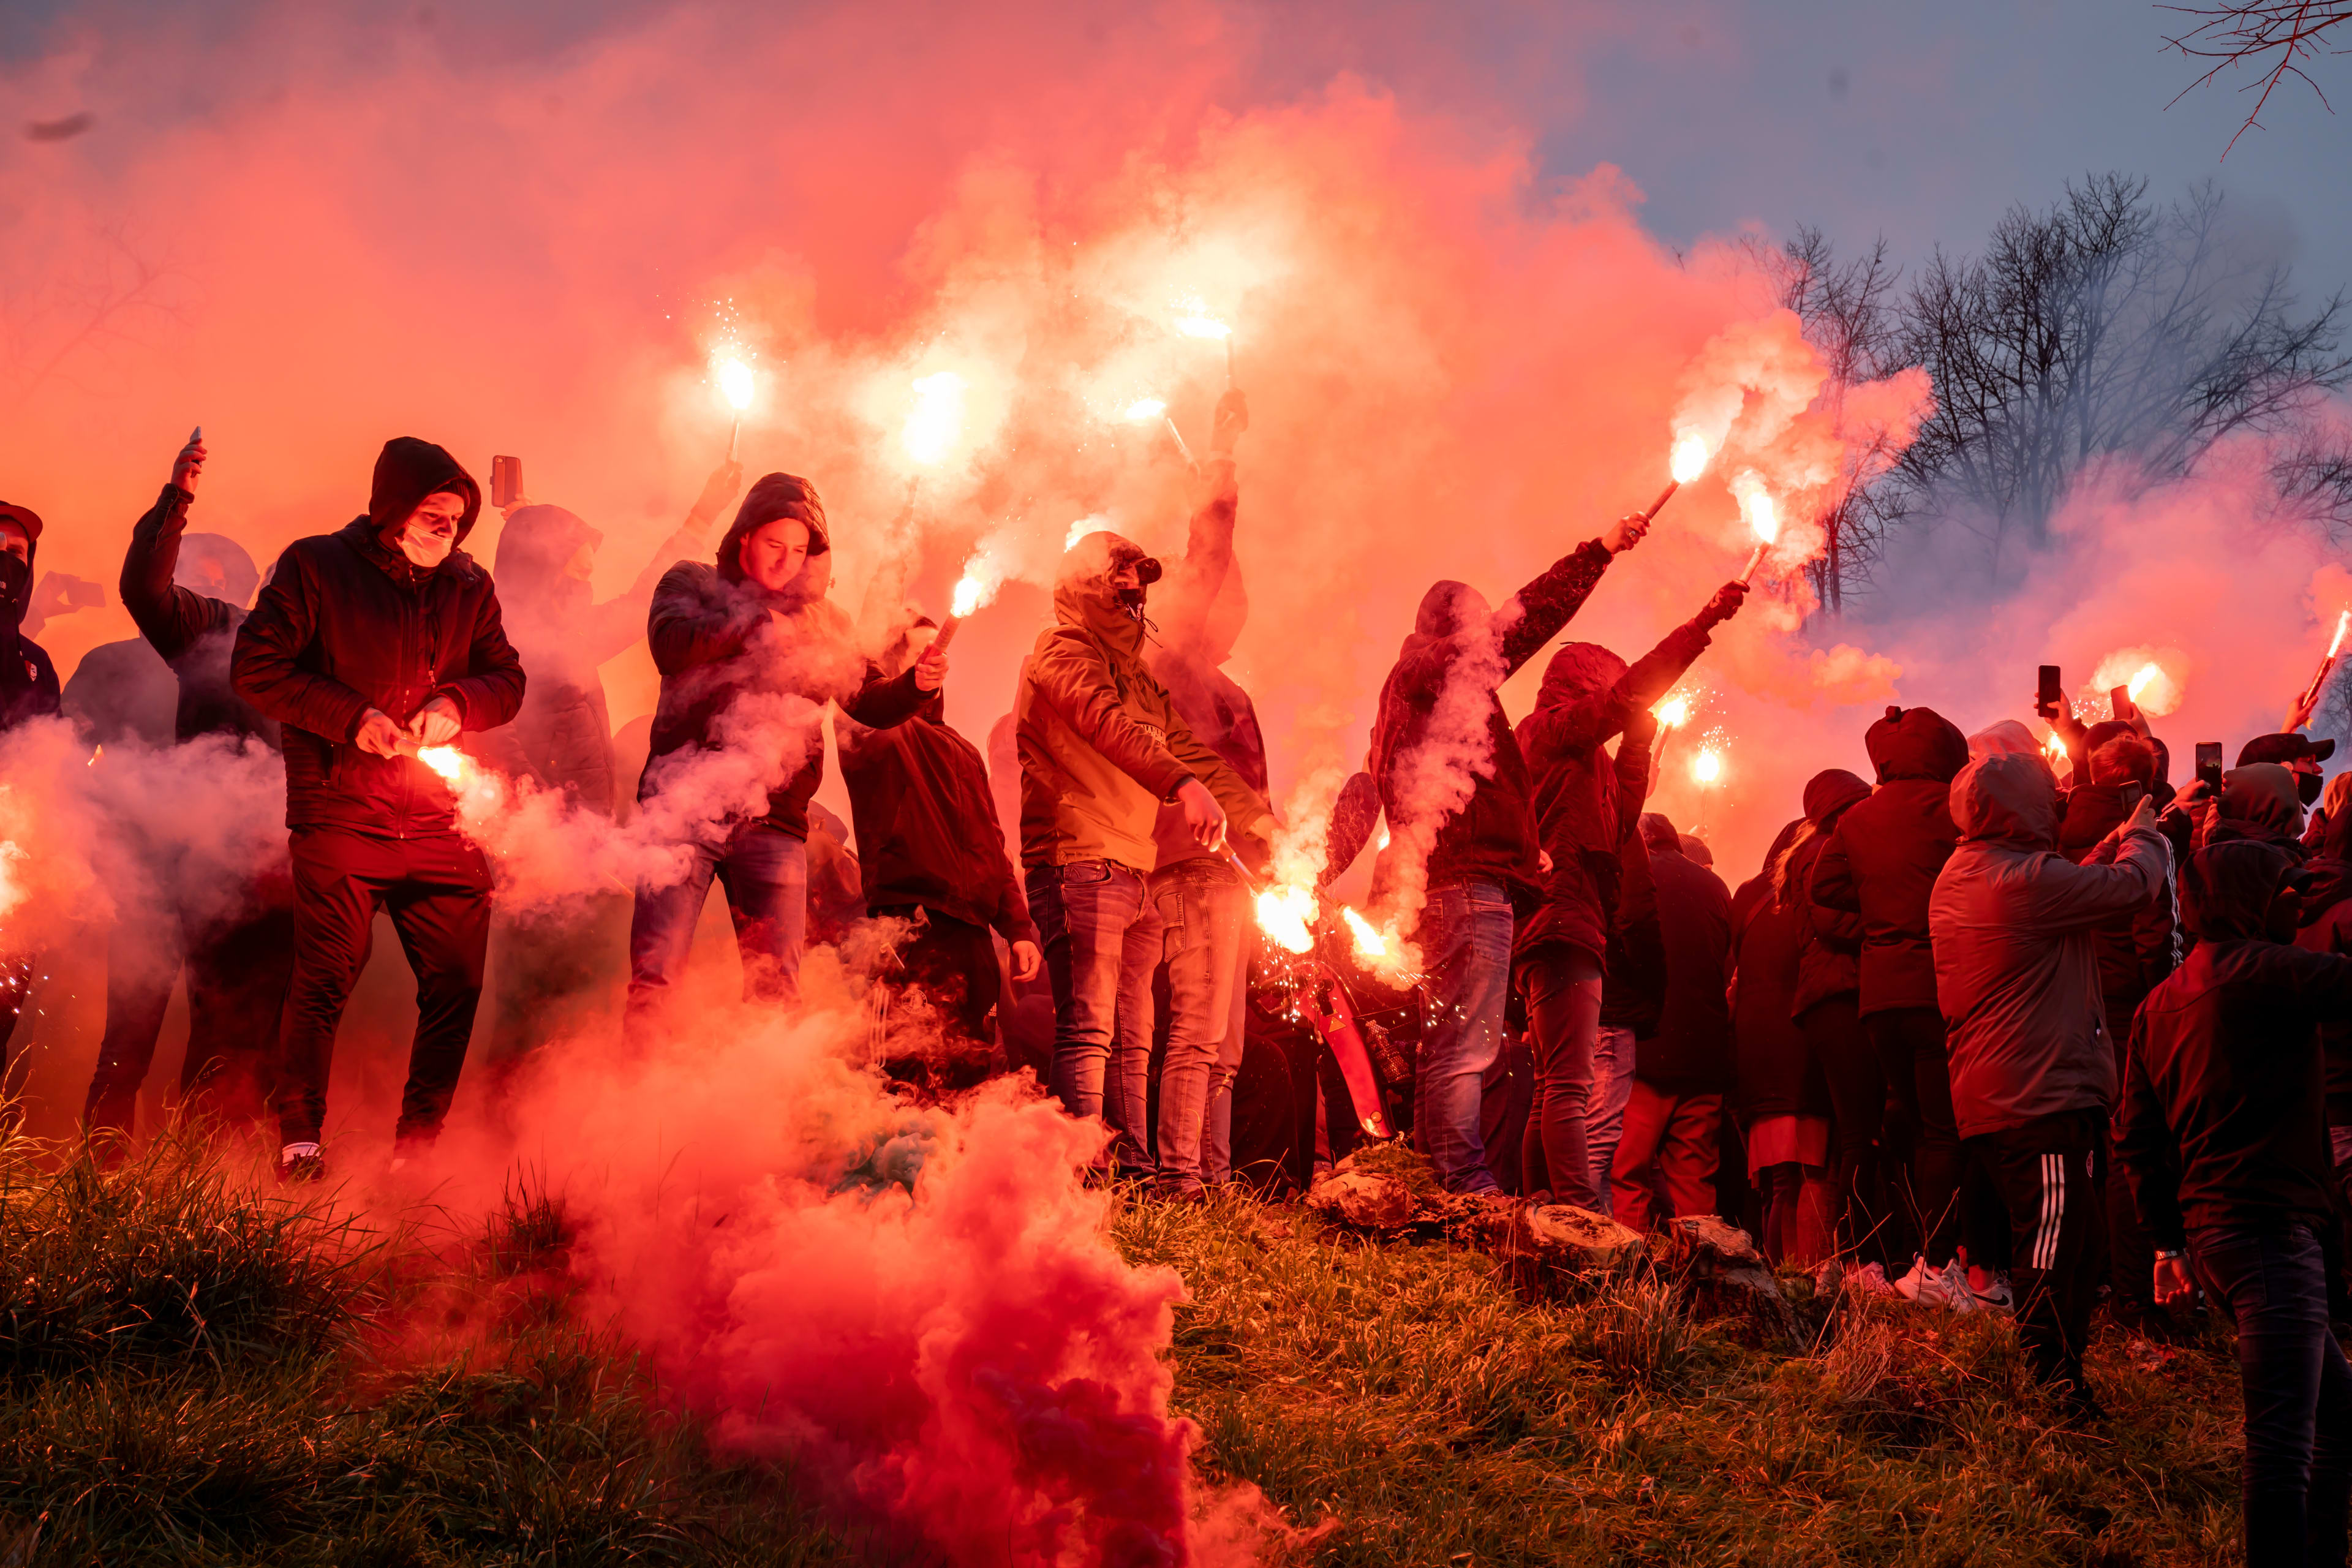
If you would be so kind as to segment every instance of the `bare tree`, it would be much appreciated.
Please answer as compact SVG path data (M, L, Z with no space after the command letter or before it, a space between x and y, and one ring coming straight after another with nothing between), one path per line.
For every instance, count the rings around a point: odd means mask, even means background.
M2011 547L2045 544L2050 519L2084 465L2109 455L2131 454L2155 476L2184 476L2218 440L2237 431L2301 432L2323 395L2352 382L2352 359L2341 352L2342 297L2298 318L2285 268L2231 241L2221 196L2208 186L2168 209L2148 203L2144 181L2111 174L2085 181L2043 214L2015 207L2000 221L1983 255L1960 260L1938 252L1903 300L1894 363L1925 364L1935 382L1937 410L1873 499L1886 521L1932 510L1981 533L1995 576ZM2325 479L2325 462L2306 476Z
M1780 279L1781 302L1799 315L1807 336L1827 362L1831 379L1823 394L1839 431L1844 435L1843 406L1847 389L1900 369L1898 321L1893 306L1899 273L1890 261L1883 237L1866 255L1841 264L1821 229L1806 226L1778 252L1760 257ZM1867 479L1885 470L1890 459L1883 436L1874 443L1851 446L1834 500L1824 512L1825 549L1806 569L1821 605L1833 615L1843 611L1846 593L1863 582L1888 521Z
M2341 25L2352 21L2352 0L2236 0L2227 4L2197 6L2168 5L2161 7L2198 20L2195 26L2164 39L2167 47L2193 60L2215 62L2174 100L2212 81L2226 68L2247 66L2259 73L2239 91L2258 91L2254 105L2223 153L2224 159L2245 132L2257 126L2260 115L2278 84L2290 74L2304 82L2333 113L2325 93L2300 63L2326 54L2352 53L2352 28L2336 36L2333 47L2322 47L2322 39Z

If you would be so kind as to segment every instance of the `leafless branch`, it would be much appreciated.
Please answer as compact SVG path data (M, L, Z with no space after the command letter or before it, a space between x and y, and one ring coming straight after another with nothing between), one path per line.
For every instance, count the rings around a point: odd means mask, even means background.
M2165 39L2166 47L2193 59L2215 62L2171 101L2213 81L2225 68L2250 66L2261 73L2240 88L2241 91L2259 90L2256 102L2223 153L2224 160L2242 136L2259 123L2259 117L2277 85L2290 74L2308 86L2332 113L2326 93L2299 62L2316 59L2321 53L2344 54L2352 47L2322 48L2320 39L2339 25L2352 21L2352 0L2233 0L2227 4L2194 6L2168 5L2160 7L2198 20L2196 26Z

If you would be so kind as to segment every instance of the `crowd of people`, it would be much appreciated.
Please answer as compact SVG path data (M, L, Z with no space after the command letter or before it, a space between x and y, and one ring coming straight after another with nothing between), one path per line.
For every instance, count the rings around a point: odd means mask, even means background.
M500 991L478 1080L495 1097L561 1018L597 1005L608 952L625 949L625 1037L642 1047L676 1027L694 933L714 879L724 889L751 1001L789 1009L835 885L887 931L885 1066L922 1093L952 1093L1007 1068L1024 997L1051 1020L1031 1062L1066 1110L1108 1130L1099 1171L1181 1202L1235 1174L1234 1112L1262 944L1250 910L1277 827L1255 708L1224 667L1248 608L1234 547L1244 400L1225 395L1181 559L1165 563L1108 531L1072 542L1009 713L984 751L948 724L940 626L900 602L855 620L829 599L834 530L814 483L778 472L751 484L708 560L702 542L741 484L725 465L626 594L593 602L594 528L559 506L509 505L493 573L461 549L484 505L476 481L445 448L405 437L383 447L363 515L289 546L266 574L226 536L188 532L207 451L193 439L130 536L119 589L146 646L96 649L67 687L25 626L42 520L0 504L0 588L15 652L0 663L0 731L58 713L162 747L212 738L283 755L286 847L237 888L193 891L124 824L168 905L110 942L106 1025L83 1116L91 1136L129 1135L173 984L185 972L191 1030L179 1100L233 1122L273 1120L281 1177L320 1176L331 1052L382 912L415 972L419 1013L395 1133L397 1163L425 1159L458 1092L496 934ZM1497 606L1461 582L1432 585L1381 688L1360 787L1389 825L1372 872L1376 900L1404 912L1423 977L1408 1099L1412 1141L1451 1191L1579 1205L1636 1228L1721 1215L1833 1287L2012 1315L2032 1368L2074 1420L2100 1415L2083 1358L2098 1303L2136 1331L2167 1333L2199 1293L2234 1316L2247 1394L2249 1560L2342 1559L2352 1458L2352 1378L2329 1326L2347 1317L2342 1227L2352 1182L2352 799L2301 702L2282 728L2176 791L2169 750L2129 702L2087 727L2064 700L2037 701L2064 755L2011 718L1969 734L1928 708L1889 708L1862 738L1876 777L1820 772L1752 878L1728 889L1702 844L1652 810L1662 700L1746 598L1732 582L1635 660L1577 640L1552 650L1528 717L1511 724L1499 688L1557 637L1648 526L1636 516L1573 549ZM625 811L667 833L677 868L620 894L505 915L447 782L417 753L460 741L479 763L604 817ZM631 805L596 666L645 636L661 686ZM0 954L0 1059L37 965ZM833 723L854 829L814 802ZM1330 879L1370 839L1368 819L1331 830ZM1017 851L999 824L1007 766L1019 773ZM168 714L131 693L142 670L169 672Z

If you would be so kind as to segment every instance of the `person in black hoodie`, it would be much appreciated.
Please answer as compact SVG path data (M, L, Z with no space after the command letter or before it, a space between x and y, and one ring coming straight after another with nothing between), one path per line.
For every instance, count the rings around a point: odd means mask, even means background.
M1872 796L1846 809L1815 864L1810 895L1833 923L1842 914L1857 916L1861 926L1859 1013L1882 1062L1893 1101L1911 1132L1911 1152L1902 1194L1924 1261L1906 1277L1916 1291L1930 1271L1944 1271L1957 1251L1963 1162L1953 1114L1944 1021L1936 1005L1936 973L1928 932L1928 904L1937 876L1958 840L1948 806L1949 783L1969 761L1968 741L1958 728L1930 710L1891 708L1865 734L1865 745L1878 775ZM1971 1249L1979 1256L1998 1249L1989 1245Z
M2320 1231L2331 1223L2318 1026L2352 1019L2352 960L2291 946L2298 909L2296 860L2275 845L2234 840L2197 850L2179 877L2182 923L2197 942L2180 967L2150 992L2134 1023L2116 1147L2141 1216L2157 1247L2152 1292L2162 1305L2187 1299L2196 1279L2235 1315L2244 1405L2243 1540L2249 1567L2345 1562L2352 1459L2352 1370L2331 1331Z
M388 912L417 981L419 1016L396 1133L404 1161L433 1142L446 1119L463 1065L482 986L490 909L490 873L480 849L458 832L451 784L415 753L511 721L525 695L525 671L507 638L491 575L459 549L479 513L479 487L444 448L411 437L387 441L374 466L369 510L336 532L297 540L280 556L252 612L237 629L230 664L233 691L281 728L295 886L295 971L286 1014L278 1095L284 1177L313 1180L323 1169L320 1148L332 1047L341 1015L368 955L374 913Z
M1611 1170L1612 1216L1636 1231L1651 1228L1654 1164L1658 1168L1674 1218L1713 1213L1723 1100L1733 1076L1731 1017L1727 1000L1732 945L1731 899L1718 876L1685 858L1669 818L1645 812L1639 822L1654 882L1665 960L1666 998L1655 1029L1637 1040L1634 1081Z
M601 665L642 639L657 581L672 563L699 552L707 529L740 486L740 468L730 460L712 472L682 524L659 545L625 592L595 603L589 582L603 534L562 506L522 501L508 511L498 541L495 571L509 636L530 673L528 692L514 721L478 737L474 748L484 763L508 775L563 795L580 808L610 818L617 797L617 772ZM492 941L496 1004L483 1057L496 1081L504 1080L540 1041L559 1037L600 986L611 952L625 949L626 898L615 892L495 920Z
M835 701L856 722L881 729L905 722L942 686L947 662L936 647L888 678L857 649L849 618L825 598L832 565L827 520L814 486L793 474L770 473L748 492L710 563L682 561L667 571L656 589L648 621L648 642L663 679L637 796L641 818L659 809L674 821L689 858L681 879L639 884L631 925L627 1031L641 1044L662 1019L688 963L694 930L714 877L723 884L743 955L746 997L778 1004L795 1002L806 921L808 804L823 777L824 708ZM714 784L701 764L714 753L728 753L774 781L745 783L732 767Z
M192 885L177 864L156 860L150 868L167 902L157 920L121 919L109 938L106 1022L83 1115L85 1130L132 1131L137 1095L152 1062L173 986L184 964L189 999L189 1037L181 1075L180 1101L184 1108L201 1095L214 1111L232 1121L250 1121L264 1109L294 961L295 930L291 866L281 854L241 888ZM177 679L173 738L182 744L209 734L276 751L280 728L234 691L229 669L235 639L259 576L244 548L225 535L185 532L207 449L194 439L181 451L155 504L134 525L119 583L121 597L144 638Z
M1640 811L1646 779L1626 789L1608 744L1637 725L1651 728L1650 710L1709 645L1711 629L1738 612L1747 590L1736 582L1720 590L1696 618L1676 628L1632 667L1598 644L1566 643L1550 658L1533 710L1515 732L1533 781L1532 802L1549 866L1540 905L1518 926L1513 967L1528 1020L1537 1089L1529 1121L1538 1134L1523 1143L1523 1192L1551 1191L1560 1201L1593 1209L1601 1205L1591 1182L1586 1107L1593 1087L1592 1058L1600 1023L1609 934L1622 881L1621 854ZM1649 749L1645 733L1639 747L1646 770Z
M846 720L837 731L843 777L848 791L867 914L909 921L889 984L897 997L920 993L938 1014L947 1051L946 1076L925 1086L936 1089L965 1088L985 1075L995 1057L991 1019L1000 997L1000 973L991 930L1003 936L1012 951L1013 977L1024 984L1037 977L1043 963L1038 938L994 812L986 767L976 747L945 721L943 694L934 691L908 721L878 730ZM924 616L897 638L880 665L886 676L902 674L936 638L937 625Z
M1410 904L1423 892L1417 938L1428 972L1435 1020L1422 1040L1415 1099L1415 1139L1450 1191L1495 1192L1500 1188L1486 1163L1479 1125L1486 1076L1500 1050L1517 904L1538 898L1539 852L1529 773L1500 702L1497 689L1577 613L1614 557L1639 542L1647 523L1634 516L1563 557L1496 611L1475 588L1444 580L1428 589L1380 696L1369 762L1392 835L1374 877L1378 889Z
M20 630L31 604L38 539L43 529L40 518L28 508L0 501L0 633L7 647L0 651L0 734L39 717L55 717L60 713L60 686L55 668L47 652ZM38 955L0 949L0 1084L4 1086L9 1040L31 989Z

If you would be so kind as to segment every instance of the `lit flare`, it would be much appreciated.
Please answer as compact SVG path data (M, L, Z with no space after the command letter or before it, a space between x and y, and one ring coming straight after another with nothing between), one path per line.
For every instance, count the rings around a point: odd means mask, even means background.
M961 438L968 383L954 371L941 371L912 381L915 404L901 431L902 446L918 465L933 466L953 450Z
M1290 952L1301 955L1312 951L1314 943L1309 923L1315 912L1315 899L1312 889L1296 885L1264 889L1255 899L1256 921L1267 937Z
M1165 415L1167 405L1164 399L1147 397L1131 402L1123 411L1122 417L1130 422L1141 424Z
M423 746L415 752L416 759L439 775L454 784L462 782L468 759L463 752L452 745Z
M1673 445L1670 458L1670 471L1674 483L1678 486L1699 478L1706 470L1712 455L1706 438L1696 431L1685 431L1677 437Z
M2347 627L2352 627L2352 609L2347 609L2339 614L2339 618L2327 652L2327 657L2332 659L2339 654L2347 636Z
M1719 781L1724 766L1722 755L1716 747L1711 745L1702 749L1694 760L1692 766L1693 779L1703 787L1711 786Z
M1688 721L1690 710L1688 697L1675 693L1661 700L1651 711L1661 725L1670 728L1678 728Z
M738 414L748 409L754 393L754 376L749 364L739 359L729 357L719 359L715 367L719 388L726 400Z
M2126 689L2128 697L2137 702L2149 685L2163 673L2159 666L2152 662L2142 666L2129 679Z

